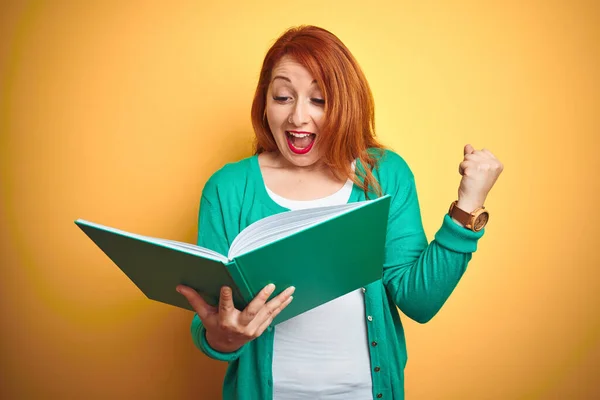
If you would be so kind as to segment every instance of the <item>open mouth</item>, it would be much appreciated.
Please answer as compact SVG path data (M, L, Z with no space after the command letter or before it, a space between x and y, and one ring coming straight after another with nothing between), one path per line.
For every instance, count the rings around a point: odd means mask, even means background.
M293 153L298 154L305 154L309 152L312 148L315 141L316 136L317 135L309 132L293 131L286 131L286 136L289 148Z

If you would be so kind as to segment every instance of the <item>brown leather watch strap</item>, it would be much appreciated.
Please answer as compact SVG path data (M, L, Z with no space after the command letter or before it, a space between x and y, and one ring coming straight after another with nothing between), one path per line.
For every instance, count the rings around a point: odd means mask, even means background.
M458 221L465 226L470 228L470 227L472 223L473 216L472 215L457 207L456 205L458 201L454 201L451 207L449 212L450 216Z
M479 231L485 227L487 223L489 218L489 214L487 210L483 206L469 213L457 207L458 201L454 201L451 205L449 211L449 215L455 220L462 224L466 228L471 230L475 232Z

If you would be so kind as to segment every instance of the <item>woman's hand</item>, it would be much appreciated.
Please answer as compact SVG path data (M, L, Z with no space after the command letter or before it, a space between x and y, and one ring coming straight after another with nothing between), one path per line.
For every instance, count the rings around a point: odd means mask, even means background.
M503 165L488 149L476 150L468 143L464 148L464 158L459 167L459 172L462 176L458 191L458 200L457 207L467 212L471 212L478 208L483 206L487 196L499 176L503 170Z
M202 297L192 288L182 285L177 285L177 291L185 297L198 315L206 330L206 338L211 347L217 351L226 353L236 351L248 342L261 335L274 319L293 299L292 294L296 288L290 287L268 302L266 302L276 287L270 283L253 299L243 311L239 311L234 307L231 288L227 287L221 289L218 307L214 307L206 303Z

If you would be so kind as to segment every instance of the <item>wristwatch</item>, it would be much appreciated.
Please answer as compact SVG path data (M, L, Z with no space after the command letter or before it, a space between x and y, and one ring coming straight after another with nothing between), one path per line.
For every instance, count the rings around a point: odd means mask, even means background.
M475 210L470 213L464 211L456 206L459 201L454 201L451 205L448 214L453 218L462 224L466 228L471 230L475 232L479 231L485 227L489 219L489 214L487 210L483 206Z

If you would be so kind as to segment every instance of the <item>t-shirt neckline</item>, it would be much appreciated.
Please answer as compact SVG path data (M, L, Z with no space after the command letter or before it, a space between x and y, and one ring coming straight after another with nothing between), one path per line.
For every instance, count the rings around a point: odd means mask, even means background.
M275 212L290 211L291 209L283 206L275 201L269 194L263 177L258 158L258 154L256 154L251 157L251 164L253 171L256 175L257 179L253 180L256 184L256 193L260 194L263 199L263 205L267 206ZM347 202L348 203L356 201L358 188L355 183L352 186L351 193ZM340 189L340 190L344 190L345 186ZM337 192L332 195L331 196L337 195ZM293 200L295 202L299 201Z

